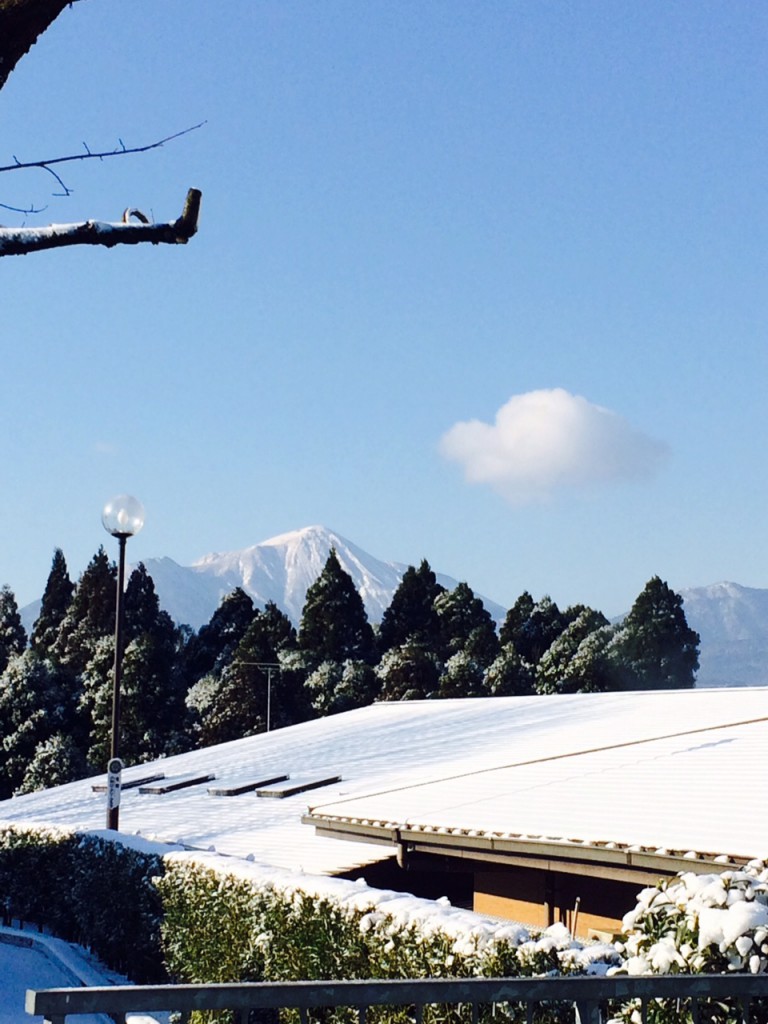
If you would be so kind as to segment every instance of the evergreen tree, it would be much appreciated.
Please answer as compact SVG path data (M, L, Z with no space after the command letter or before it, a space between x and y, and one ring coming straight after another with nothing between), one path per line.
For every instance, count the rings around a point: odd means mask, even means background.
M445 664L443 671L440 677L437 695L442 698L464 698L485 696L483 689L483 682L484 674L482 665L469 654L466 650L462 649L453 654Z
M111 692L109 683L114 657L114 642L117 569L101 546L79 579L53 641L44 653L56 664L60 680L76 713L70 732L86 760L96 727L91 716L98 689ZM88 761L98 769L103 769L107 759L111 712L111 702L98 719L103 732L98 741L107 753L96 762ZM57 565L56 578L66 586L61 560L54 558ZM84 683L87 678L88 690L84 692ZM57 731L52 727L47 738ZM106 702L106 695L100 699Z
M267 706L269 705L269 725L271 729L281 728L304 720L311 715L303 688L305 675L303 669L299 674L284 670L282 655L296 650L296 631L290 619L270 600L263 610L257 611L251 624L236 651L227 672L229 686L228 691L232 698L255 702L255 711L249 726L252 732L261 731L266 725Z
M472 637L472 657L485 667L497 656L499 648L494 622L490 614L485 608L482 602L465 582L461 582L451 591L445 590L435 598L434 607L438 617L442 644L442 654L448 658L467 648Z
M427 646L437 653L440 646L440 622L435 607L435 601L445 588L438 584L434 573L426 560L422 560L418 569L410 565L405 571L388 607L384 612L379 632L379 651L383 653L412 641Z
M621 689L660 689L693 687L698 666L699 635L687 625L682 598L656 575L646 585L616 634L612 655L620 675Z
M609 623L587 634L581 642L570 664L569 675L577 684L578 692L603 692L619 689L619 678L612 652L617 628Z
M78 692L77 703L80 726L83 736L83 749L88 764L95 771L103 771L110 757L114 654L114 635L102 635L90 645L90 655L78 677Z
M507 642L501 649L499 654L485 672L483 683L483 689L486 695L491 697L529 695L533 693L533 683L534 671L532 667L522 659L513 642Z
M4 671L11 658L22 653L26 647L27 641L26 632L22 624L14 593L6 583L0 590L0 672Z
M298 647L305 657L307 666L311 669L326 661L342 662L349 659L371 663L375 660L375 646L373 630L368 621L363 602L350 576L340 565L335 549L331 549L323 571L307 591L298 636Z
M342 663L335 661L325 661L306 679L306 688L310 695L315 712L321 716L331 715L369 705L375 701L379 693L380 685L375 671L372 666L363 661L348 659Z
M381 685L380 699L387 701L399 700L422 699L435 696L438 688L442 666L434 651L425 643L417 638L412 638L400 646L387 650L375 670Z
M543 654L536 667L535 685L537 693L568 693L581 692L586 689L593 692L599 681L584 675L587 663L584 657L578 658L581 645L590 634L609 625L607 618L600 612L584 607Z
M125 590L123 606L124 612L124 632L126 644L144 633L150 632L156 627L160 611L159 601L152 578L148 573L144 564L140 562L130 575Z
M496 631L495 623L491 620L476 627L470 632L463 649L465 653L475 661L484 669L490 666L500 652L501 648Z
M0 734L2 741L0 748L0 798L10 797L22 784L29 764L34 760L38 746L49 740L56 733L71 734L74 709L70 694L63 684L63 677L49 661L41 658L32 650L27 650L12 657L0 678Z
M120 754L127 764L145 761L183 750L186 719L186 690L183 679L177 671L178 637L176 627L167 612L161 610L153 581L141 562L129 577L125 595L125 648L122 661L120 734ZM109 673L109 683L111 688L113 672Z
M229 663L254 618L255 612L252 600L241 587L237 587L224 598L212 616L208 624L202 627L196 636L189 641L187 663L187 673L191 683L214 671L221 671L225 665Z
M161 610L153 627L131 640L124 652L122 668L121 699L121 756L133 762L146 761L180 752L186 749L187 716L185 702L186 690L176 670L177 635L175 626L167 613Z
M303 655L297 648L286 645L279 650L277 659L280 665L279 680L279 692L275 703L280 717L280 724L288 725L312 719L316 716L305 683L308 674Z
M34 625L30 639L30 646L41 656L46 656L51 652L56 640L59 630L71 603L75 587L69 575L65 558L61 549L57 548L54 553L51 568L43 595L39 615Z
M273 665L279 662L281 652L295 650L297 645L297 634L295 628L286 614L272 601L268 601L263 610L258 611L251 626L245 635L235 655L235 660L244 662L248 661Z
M257 611L251 625L244 636L235 657L245 660L272 662L276 661L281 650L296 648L296 630L287 615L272 601L268 601L263 610Z
M57 731L47 739L39 742L32 757L24 773L23 780L15 792L22 794L58 786L86 776L88 769L81 750L73 736Z
M194 717L193 729L198 745L205 746L265 731L290 725L310 717L303 688L305 674L284 670L281 660L282 654L295 650L296 632L288 617L272 602L268 602L263 611L257 610L228 664L203 677L192 686L187 697L187 705Z
M115 627L116 589L117 569L101 546L79 579L69 606L61 623L53 649L53 655L77 676L83 672L100 640L108 636L113 636Z
M526 590L507 614L500 633L500 638L502 645L513 643L522 659L534 667L546 651L565 628L567 621L554 602L546 595L534 604L530 595Z
M186 704L193 721L193 732L196 747L203 748L234 738L239 738L242 733L233 735L232 709L228 702L222 699L222 692L225 686L221 674L210 673L198 679L190 688L186 697Z
M508 611L499 633L499 639L502 646L513 644L519 652L522 646L523 632L534 610L535 603L530 593L526 589L517 599L515 603Z

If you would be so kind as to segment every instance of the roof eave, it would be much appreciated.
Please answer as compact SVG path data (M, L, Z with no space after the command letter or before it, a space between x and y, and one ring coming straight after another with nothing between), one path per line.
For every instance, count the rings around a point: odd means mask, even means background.
M302 817L302 823L314 826L317 836L392 846L402 864L413 854L433 854L467 860L521 867L534 867L571 873L585 872L619 880L654 883L661 876L672 876L688 870L697 873L718 872L747 864L752 858L748 856L730 856L692 851L664 851L612 843L596 843L574 839L520 836L496 833L467 834L466 830L415 827L404 824L340 818L310 811Z

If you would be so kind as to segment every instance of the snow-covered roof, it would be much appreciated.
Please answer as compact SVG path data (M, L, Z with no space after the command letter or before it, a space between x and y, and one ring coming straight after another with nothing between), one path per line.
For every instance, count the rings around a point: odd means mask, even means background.
M403 830L482 845L547 844L588 849L593 860L620 850L641 851L661 859L669 854L748 859L768 853L768 821L758 810L766 780L765 751L768 747L768 687L743 689L495 698L385 703L127 769L124 779L161 772L167 777L211 774L215 779L160 795L124 789L120 812L121 832L307 872L336 874L380 859L392 851L379 845L326 839L302 821L310 807L310 819L321 825L336 824L339 831L389 841ZM0 819L64 825L86 830L104 828L105 794L93 792L93 778L0 802ZM234 787L287 774L291 784L341 776L340 781L280 799L246 792L236 796L213 796L207 790Z

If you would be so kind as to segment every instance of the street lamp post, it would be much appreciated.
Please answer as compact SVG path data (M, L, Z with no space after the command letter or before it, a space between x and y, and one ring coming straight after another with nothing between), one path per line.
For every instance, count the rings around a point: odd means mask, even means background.
M116 598L115 638L110 756L108 767L107 808L106 828L117 830L119 825L120 781L122 763L119 759L120 693L123 651L125 552L127 539L140 531L144 524L144 508L138 500L128 495L120 495L107 502L102 513L102 523L107 532L118 539L119 553Z

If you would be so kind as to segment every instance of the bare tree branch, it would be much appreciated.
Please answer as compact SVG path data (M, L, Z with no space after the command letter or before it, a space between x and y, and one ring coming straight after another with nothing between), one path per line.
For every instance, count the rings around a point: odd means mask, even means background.
M14 156L14 163L0 167L0 173L5 172L38 168L49 170L54 165L68 162L92 159L102 160L111 157L146 152L161 147L166 143L181 137L200 128L208 122L204 121L187 128L156 141L142 146L132 147L126 147L121 138L116 149L93 153L84 142L85 152L66 156L24 162L20 161ZM69 195L70 192L55 172L51 172Z
M43 228L0 228L0 256L17 255L58 247L85 244L111 247L120 244L136 244L144 242L174 244L185 244L197 231L201 199L201 192L197 189L189 189L181 216L176 221L165 223L132 223L131 218L141 219L140 211L130 208L125 211L123 222L117 223L90 221L75 224L53 225Z
M43 207L37 208L32 205L26 208L18 207L3 203L0 203L0 208L12 212L27 215L35 214L43 212L48 207Z
M24 254L40 250L80 244L111 246L122 244L153 243L184 244L197 232L201 195L198 189L189 189L182 215L174 222L157 224L145 223L147 219L141 212L131 208L126 209L122 223L107 223L90 220L82 223L50 226L43 228L0 228L0 256ZM62 12L77 0L0 0L0 91L19 61ZM54 178L62 190L60 194L69 195L71 191L53 167L62 163L86 159L105 159L112 156L149 151L200 127L199 124L144 146L129 148L120 140L118 149L94 154L84 142L85 153L29 162L19 161L15 156L13 164L0 168L0 172L37 168L44 170ZM41 212L32 208L26 210L0 203L0 208L19 213Z

